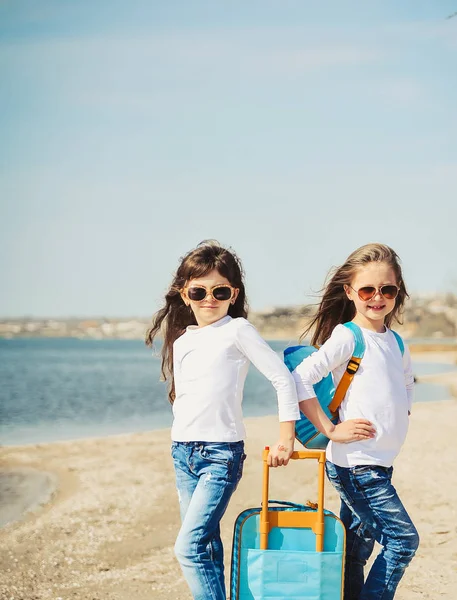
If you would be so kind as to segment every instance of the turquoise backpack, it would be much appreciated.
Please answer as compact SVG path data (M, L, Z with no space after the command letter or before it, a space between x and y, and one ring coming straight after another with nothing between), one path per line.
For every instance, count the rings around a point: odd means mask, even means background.
M347 365L346 370L336 390L331 372L318 383L313 385L316 396L324 412L334 424L338 424L338 409L361 362L365 349L365 343L360 327L352 322L348 322L343 325L353 332L355 344L353 355ZM324 434L320 433L304 414L300 412L300 420L296 421L295 438L307 448L312 449L325 449L329 440ZM306 358L318 350L316 346L299 346L287 347L284 351L284 362L291 372ZM404 344L402 339L395 331L391 330L396 339L402 354L404 353Z

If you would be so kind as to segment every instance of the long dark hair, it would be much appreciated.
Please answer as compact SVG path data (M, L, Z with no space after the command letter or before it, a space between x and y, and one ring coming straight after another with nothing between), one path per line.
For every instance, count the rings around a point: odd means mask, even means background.
M190 307L186 306L181 297L181 291L187 282L193 279L202 277L216 269L222 277L226 278L234 288L238 288L239 292L233 305L229 305L228 314L234 318L239 317L247 318L248 308L244 283L244 272L240 260L234 251L223 247L216 240L205 240L183 257L165 297L165 306L153 315L152 326L146 331L145 345L152 346L155 336L161 332L163 336L163 344L161 352L162 362L161 369L162 379L170 381L168 397L172 404L175 398L175 390L173 370L173 344L177 338L181 336L189 325L197 325L195 317Z
M347 297L344 286L350 285L358 269L371 262L385 262L393 269L399 289L394 308L385 318L385 325L389 328L394 320L401 324L401 315L405 300L409 297L405 285L398 255L388 246L378 243L372 243L363 246L352 252L343 265L331 270L324 285L323 294L316 313L300 337L301 340L312 330L311 345L322 345L330 336L336 325L350 321L355 317L356 311L354 303Z

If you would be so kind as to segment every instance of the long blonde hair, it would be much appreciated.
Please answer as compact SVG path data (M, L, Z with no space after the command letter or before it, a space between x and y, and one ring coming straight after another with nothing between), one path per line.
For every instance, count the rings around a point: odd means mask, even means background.
M356 311L354 304L347 296L344 287L345 285L349 286L355 275L357 270L371 262L383 262L388 264L394 271L399 289L394 308L385 318L385 325L389 328L394 321L401 323L401 315L405 300L409 297L404 282L399 258L393 249L386 245L378 243L370 243L359 248L350 254L342 266L336 267L330 271L323 289L323 294L316 313L299 338L303 339L312 331L311 344L316 345L322 345L330 336L336 325L350 321L355 317Z

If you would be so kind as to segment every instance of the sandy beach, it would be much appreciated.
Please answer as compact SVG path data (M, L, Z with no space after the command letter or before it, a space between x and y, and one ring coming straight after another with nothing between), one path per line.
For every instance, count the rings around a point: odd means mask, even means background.
M173 545L179 526L178 506L169 447L169 429L129 435L0 449L0 470L3 495L14 499L15 488L27 487L21 498L39 494L44 504L31 510L0 530L0 600L151 600L188 600L190 596L173 555ZM420 378L449 386L449 400L414 404L407 441L395 463L394 482L421 535L421 546L402 581L397 595L398 600L434 599L455 599L457 586L457 476L456 472L457 374L453 372ZM261 493L261 451L264 445L275 441L277 434L276 417L246 418L248 455L243 478L222 523L228 578L233 521L245 507L259 506ZM306 462L274 470L271 479L271 497L300 502L316 499L316 471L314 463ZM457 352L415 354L414 359L423 362L457 362ZM326 508L338 512L339 500L328 483L326 489Z

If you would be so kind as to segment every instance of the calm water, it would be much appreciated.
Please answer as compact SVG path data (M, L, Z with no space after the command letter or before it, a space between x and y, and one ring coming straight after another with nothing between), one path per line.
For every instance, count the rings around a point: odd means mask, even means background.
M166 398L166 385L159 382L160 362L140 341L120 340L32 339L0 340L0 443L7 445L63 440L161 428L171 426L171 409ZM244 403L244 416L256 416L276 413L276 399L273 386L252 366L246 380ZM416 401L434 401L449 397L448 391L444 386L420 383L416 387ZM437 373L455 369L452 365L418 363L413 366L415 374ZM280 355L287 342L269 342Z

